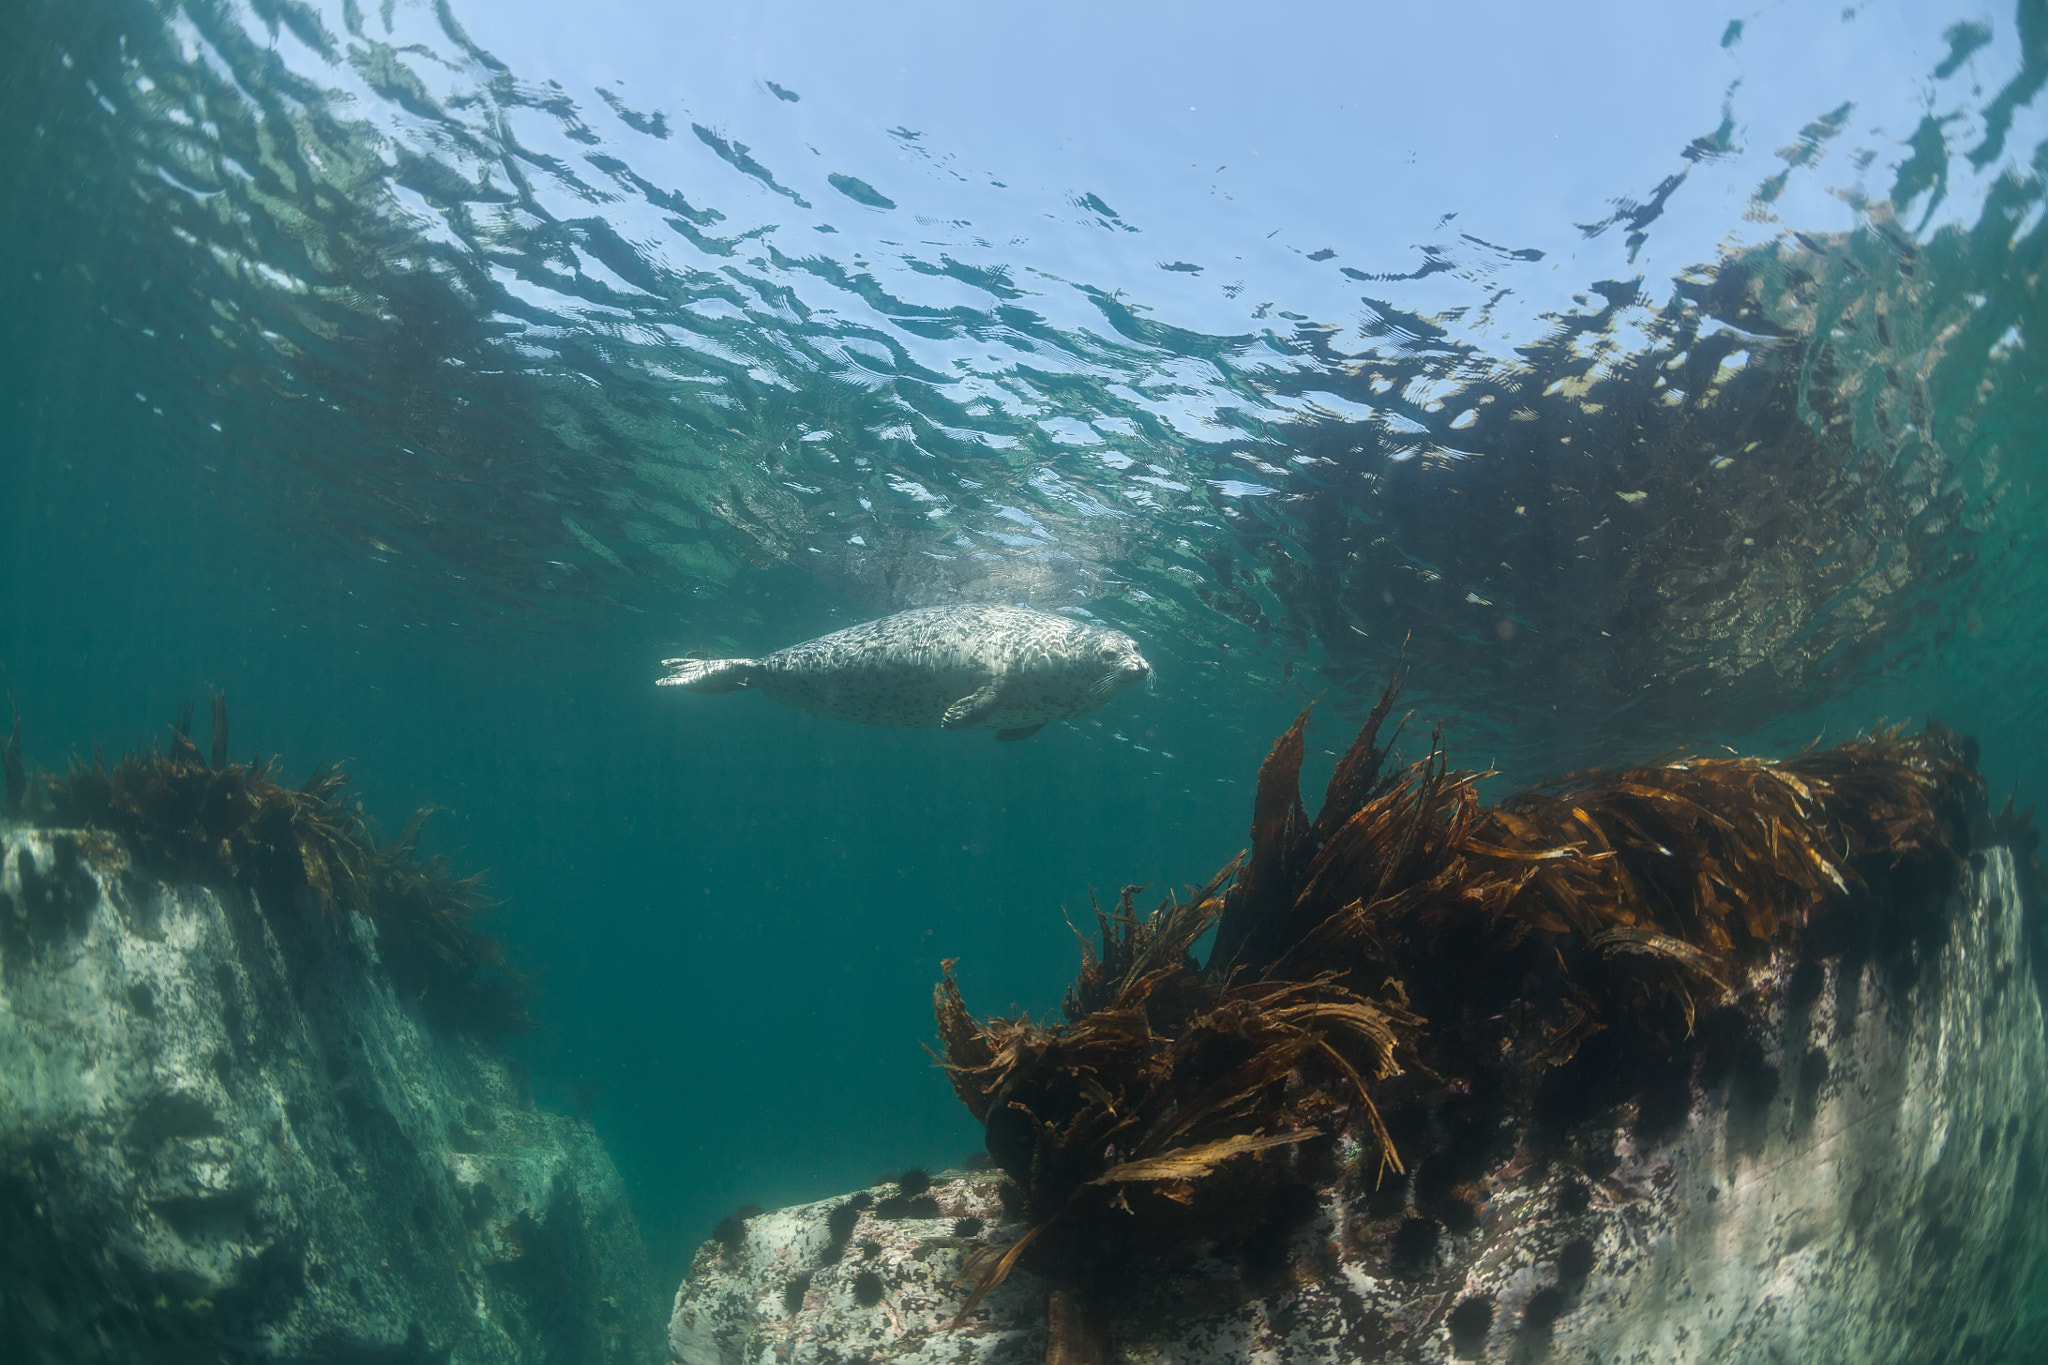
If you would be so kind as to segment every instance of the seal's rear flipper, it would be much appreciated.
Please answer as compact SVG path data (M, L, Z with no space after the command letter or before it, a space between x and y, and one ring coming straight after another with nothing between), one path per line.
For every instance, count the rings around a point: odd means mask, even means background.
M756 675L758 663L751 659L714 659L691 655L680 658L664 659L662 664L673 671L668 676L657 680L658 686L674 686L701 692L724 692L749 687Z
M1001 742L1014 742L1028 738L1043 727L1042 723L1029 726L998 730L996 734L996 739Z

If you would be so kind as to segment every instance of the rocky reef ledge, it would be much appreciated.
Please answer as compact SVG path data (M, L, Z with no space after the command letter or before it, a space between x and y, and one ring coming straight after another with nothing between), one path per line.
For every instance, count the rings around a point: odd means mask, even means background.
M19 827L0 831L0 1341L9 1362L639 1362L659 1359L658 1294L618 1174L588 1124L535 1108L515 1069L489 1041L428 1027L379 963L379 932L361 912L281 913L244 886L146 874L121 838L97 831Z
M1385 1123L1355 1102L1346 1122L1298 1070L1258 1089L1260 1129L1138 1158L1126 1146L1082 1152L1101 1168L1048 1217L1033 1187L1053 1182L1068 1134L1097 1110L1126 1122L1148 1094L1168 1119L1219 1088L1148 1092L1125 1080L1103 1030L1117 1020L1170 1063L1182 1030L1209 1030L1226 1069L1258 1047L1230 1049L1223 1015L1180 1025L1154 985L1205 984L1167 935L1182 921L1199 926L1213 886L1151 918L1105 914L1103 954L1088 956L1065 1024L958 1024L954 1076L1005 1078L963 1096L986 1109L999 1171L950 1173L916 1196L890 1187L730 1222L700 1250L674 1304L669 1347L679 1365L1035 1365L1430 1362L2037 1361L2048 1312L2048 1062L2036 937L2022 883L2039 875L2025 822L1988 820L1955 745L1934 737L1881 741L1772 770L1734 764L1625 775L1621 797L1672 802L1647 782L1789 783L1802 772L1894 773L1909 791L1958 791L1954 822L1910 860L1874 845L1834 874L1797 931L1763 929L1706 966L1675 939L1656 940L1685 989L1599 1000L1615 1036L1642 1052L1630 1072L1590 1045L1569 1066L1554 1062L1565 1030L1528 1028L1461 1061L1449 1045L1516 1026L1515 1011L1435 1026L1437 1054L1380 1084ZM1521 1088L1472 1062L1542 1044ZM1361 810L1389 809L1436 779L1422 766ZM1824 826L1788 823L1765 847L1783 857ZM1381 1015L1403 1028L1442 997L1439 987ZM1119 1000L1155 992L1134 1014L1089 999L1115 974ZM1270 831L1309 827L1301 816L1254 826L1254 868ZM1590 797L1560 807L1582 829L1607 809ZM1270 761L1261 783L1290 796L1294 773ZM964 1020L949 981L940 994L940 1024ZM1856 926L1905 930L1861 949ZM1031 1122L999 1152L997 1123ZM1441 847L1480 847L1455 822ZM981 1039L995 1061L960 1066ZM1625 858L1670 856L1652 840ZM1175 1236L1140 1238L1148 1221ZM1541 809L1506 808L1527 824Z

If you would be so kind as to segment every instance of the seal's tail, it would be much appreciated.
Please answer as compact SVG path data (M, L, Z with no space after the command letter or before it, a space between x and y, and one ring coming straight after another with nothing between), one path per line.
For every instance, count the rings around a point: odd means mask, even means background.
M759 664L753 659L722 659L693 654L683 657L662 660L663 665L672 670L670 675L657 680L657 685L678 687L698 692L724 692L745 688L751 685L758 673Z

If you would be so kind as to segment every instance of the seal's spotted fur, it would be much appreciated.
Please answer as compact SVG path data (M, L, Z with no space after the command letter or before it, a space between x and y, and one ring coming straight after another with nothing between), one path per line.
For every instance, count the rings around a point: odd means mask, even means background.
M1003 606L981 605L911 610L811 640L757 659L680 658L662 661L673 671L658 684L711 693L749 688L804 711L864 723L918 728L992 728L1000 739L1022 739L1046 723L1091 711L1151 672L1133 640L1122 632L1038 611Z

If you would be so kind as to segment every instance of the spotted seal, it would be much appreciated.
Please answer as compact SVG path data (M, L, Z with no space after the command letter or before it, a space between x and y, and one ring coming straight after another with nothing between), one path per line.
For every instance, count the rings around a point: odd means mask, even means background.
M1084 714L1150 674L1150 667L1129 635L1046 612L1004 606L978 605L913 609L807 641L754 660L691 656L662 661L672 672L657 683L705 693L752 689L806 712L869 724L944 729L991 728L1004 742L1026 738L1047 723Z

